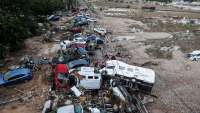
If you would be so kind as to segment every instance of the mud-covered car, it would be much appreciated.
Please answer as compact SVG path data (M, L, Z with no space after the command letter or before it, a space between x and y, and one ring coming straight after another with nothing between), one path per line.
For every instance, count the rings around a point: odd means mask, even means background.
M0 86L15 85L13 84L21 83L28 80L31 80L33 76L32 73L32 71L30 69L26 68L20 68L16 69L9 71L5 73L0 73Z

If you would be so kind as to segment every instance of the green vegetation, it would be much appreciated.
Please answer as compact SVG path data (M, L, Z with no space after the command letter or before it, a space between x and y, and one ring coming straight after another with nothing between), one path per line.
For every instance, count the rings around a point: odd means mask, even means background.
M29 37L37 34L37 23L40 22L45 22L46 18L47 15L51 14L57 10L61 10L65 7L63 1L64 0L1 0L0 3L0 59L4 57L6 49L10 51L15 51L23 47L23 41L27 38Z

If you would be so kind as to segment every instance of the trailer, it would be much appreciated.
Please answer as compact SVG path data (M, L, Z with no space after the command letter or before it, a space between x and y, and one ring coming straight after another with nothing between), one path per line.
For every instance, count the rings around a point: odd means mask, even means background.
M105 67L100 70L101 74L104 76L112 78L110 80L110 82L111 86L116 87L114 86L121 85L122 85L129 88L136 90L138 90L150 93L152 89L155 82L155 72L151 69L141 67L130 65L121 61L115 60L108 60L106 63Z

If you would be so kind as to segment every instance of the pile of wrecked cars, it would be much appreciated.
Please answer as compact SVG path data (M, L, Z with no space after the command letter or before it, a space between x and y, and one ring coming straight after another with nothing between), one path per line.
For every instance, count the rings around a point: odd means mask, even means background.
M155 72L151 69L135 66L126 63L115 59L116 60L106 58L104 62L101 66L95 66L95 51L99 50L101 51L106 42L105 41L106 30L103 28L98 28L92 29L92 33L88 34L83 34L81 27L90 24L89 20L90 16L85 14L79 14L73 18L73 22L74 28L71 30L73 38L70 40L64 40L60 42L60 49L57 54L52 60L51 65L52 69L52 81L51 96L58 99L60 101L55 102L56 99L51 99L47 101L44 105L43 113L46 113L47 111L59 113L141 113L143 107L140 107L143 105L138 96L139 92L143 95L150 95L155 82ZM56 106L52 105L56 104Z
M126 63L122 61L116 59L102 58L104 63L99 66L95 65L95 57L96 52L102 52L106 44L105 37L107 33L106 29L100 27L91 29L91 33L81 33L84 31L83 27L87 28L89 24L97 21L96 19L91 17L88 13L79 12L73 19L72 26L69 30L72 34L72 39L69 39L60 41L60 48L55 56L50 61L43 59L37 64L41 64L41 63L50 65L51 73L49 76L50 90L49 88L48 100L44 104L43 108L42 113L146 113L141 109L144 107L142 102L138 95L139 94L143 96L151 95L152 89L155 83L155 72L151 69L135 66ZM32 79L32 70L35 65L34 61L27 59L25 63L26 65L25 67L12 70L4 74L0 74L0 85L6 85L13 84L18 82L25 81ZM48 16L48 20L55 21L59 20L60 16L54 15Z

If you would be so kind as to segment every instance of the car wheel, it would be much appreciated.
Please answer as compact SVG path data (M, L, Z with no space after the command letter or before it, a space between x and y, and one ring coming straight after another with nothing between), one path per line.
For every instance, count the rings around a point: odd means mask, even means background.
M197 61L197 59L195 58L193 58L193 61Z
M112 87L116 87L117 85L117 81L112 81L111 85Z
M102 74L103 75L107 75L107 71L103 71Z

